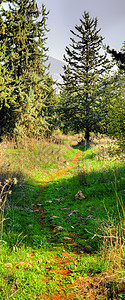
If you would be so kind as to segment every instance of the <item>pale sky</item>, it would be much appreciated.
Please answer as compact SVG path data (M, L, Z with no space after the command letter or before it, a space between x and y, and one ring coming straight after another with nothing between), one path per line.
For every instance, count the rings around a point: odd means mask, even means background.
M113 48L119 51L125 39L125 0L42 0L37 0L38 5L40 8L43 2L46 7L50 12L48 18L48 28L50 31L48 35L48 39L47 44L49 48L49 55L59 60L63 60L63 56L65 52L65 47L70 45L70 38L72 35L69 30L74 30L74 26L80 24L80 19L84 11L89 12L91 18L96 16L98 20L98 29L101 29L100 33L104 39L104 44L109 45L111 49Z

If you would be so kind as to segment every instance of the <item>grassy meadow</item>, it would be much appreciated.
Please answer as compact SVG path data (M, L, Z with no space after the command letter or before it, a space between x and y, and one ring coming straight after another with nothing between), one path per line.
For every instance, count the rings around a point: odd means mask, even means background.
M118 149L115 141L103 136L92 136L90 145L80 144L81 135L56 135L51 141L27 139L20 142L4 140L0 145L0 270L0 299L6 300L10 299L17 300L31 299L35 300L64 299L125 299L125 212L124 208L125 198L125 174L124 153ZM83 192L81 198L76 196L79 191Z

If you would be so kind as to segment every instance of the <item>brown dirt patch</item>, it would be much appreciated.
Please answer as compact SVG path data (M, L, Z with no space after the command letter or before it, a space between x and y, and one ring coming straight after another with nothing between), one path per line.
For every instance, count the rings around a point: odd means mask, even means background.
M60 276L59 287L59 292L54 294L47 294L43 295L41 299L38 300L67 300L74 299L72 300L79 299L97 300L116 299L114 298L107 298L108 289L106 286L107 282L105 278L100 276L96 277L97 276L85 276L87 277L80 276L74 280L74 281L71 285L68 281L68 279L72 272L72 269L66 268L69 263L73 262L77 263L77 256L80 258L81 254L77 255L73 253L68 253L65 249L62 253L63 258L59 258L56 256L53 257L53 262L54 260L57 267L55 276L62 275ZM48 271L48 274L45 279L41 279L43 280L47 283L52 279ZM62 285L62 281L65 277L66 281L65 285L64 286L64 281ZM56 270L54 270L50 269L51 272Z

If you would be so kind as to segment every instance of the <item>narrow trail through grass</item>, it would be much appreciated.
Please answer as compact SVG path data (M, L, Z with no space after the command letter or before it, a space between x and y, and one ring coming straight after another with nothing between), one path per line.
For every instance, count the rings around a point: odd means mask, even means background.
M1 167L2 178L15 174L19 175L18 183L9 198L3 236L3 243L0 252L1 259L0 266L0 299L5 300L67 300L71 299L106 300L124 299L125 294L124 291L123 267L124 261L124 238L122 234L122 222L119 232L119 216L122 212L122 207L119 208L119 214L117 214L117 206L120 203L118 199L124 199L124 192L125 174L124 165L117 156L116 152L112 152L112 143L106 144L104 140L91 147L87 147L86 152L83 145L76 144L71 144L72 138L71 136L69 143L61 145L46 143L39 141L35 145L34 141L27 141L23 146L18 149L12 144L6 147L3 153L3 159L5 154L5 160L6 170L3 163ZM109 223L110 234L116 235L116 241L115 248L112 248L114 241L107 230L107 238L104 251L100 246L102 242L98 236L99 231L106 229L106 225L108 221L114 221ZM81 190L88 198L80 200L75 198L76 193ZM117 183L116 193L114 189L115 179ZM117 201L117 205L114 197L118 194ZM109 257L107 256L110 249ZM107 216L107 210L109 218Z
M59 243L58 234L62 228L64 228L57 223L54 227L48 219L48 223L50 222L50 227L51 233L53 237L57 235L57 239L56 243L50 251L53 253L54 248L58 252L61 246L63 246L61 253L61 258L58 254L52 258L54 263L57 268L55 272L55 277L60 276L61 280L58 284L59 291L50 295L44 295L42 299L51 300L81 299L99 299L103 300L110 299L110 294L107 299L108 291L107 280L106 275L103 271L103 263L101 262L101 258L97 255L92 255L85 253L77 253L77 249L75 245L74 238L75 234L71 232L66 232L65 241ZM62 177L64 181L67 174L67 172L71 170L79 165L79 159L82 154L84 157L83 151L77 150L78 151L74 157L71 165L57 172L53 172L42 184L43 192L46 188L52 180L52 185ZM42 200L38 203L37 209L38 213L42 214L42 220L41 225L44 226L44 218L47 211L47 207L45 213L43 209L40 205L42 205ZM49 271L45 282L49 282L50 278ZM89 270L82 272L83 266ZM50 273L53 272L53 266L52 269L50 267ZM47 213L50 214L50 207ZM57 218L54 215L53 218ZM98 265L100 260L100 266ZM56 199L59 201L61 199ZM75 210L70 213L75 212ZM58 186L56 189L58 190Z
M42 187L43 187L48 183L56 178L60 177L64 174L69 170L72 168L77 166L78 164L78 159L83 152L82 151L78 151L80 152L76 153L75 157L74 157L72 165L69 166L69 167L62 169L61 170L57 172L52 172L54 173L43 182Z
M69 250L65 249L65 244L62 249L62 243L57 242L57 244L50 249L51 254L54 267L46 266L48 269L48 273L44 279L47 284L51 279L52 273L54 274L54 278L60 277L60 281L58 283L58 290L56 293L52 292L51 294L44 294L40 300L52 300L85 299L97 299L99 293L102 300L106 299L107 290L105 281L103 277L94 275L88 276L82 276L82 271L81 274L75 271L73 274L72 269L73 267L78 265L78 261L81 265L83 254L77 254ZM42 184L42 188L46 187L48 183L56 179L57 181L62 175L66 175L67 171L71 170L73 168L78 166L80 156L83 155L83 151L77 150L78 151L74 157L70 166L64 168L57 172L53 172L52 175L47 178ZM38 214L42 214L42 218L41 225L42 227L44 225L44 221L45 213L41 206L42 204L42 200L37 203L35 207ZM71 244L71 237L70 232L66 234L70 236L68 239L69 240L69 247ZM50 231L51 229L53 236L54 234L53 227L50 226ZM53 256L53 250L57 250L57 254ZM93 262L97 263L96 259L93 255ZM84 258L87 258L88 254L84 254ZM100 289L103 291L101 295ZM59 252L61 248L61 253ZM88 262L89 265L89 259Z

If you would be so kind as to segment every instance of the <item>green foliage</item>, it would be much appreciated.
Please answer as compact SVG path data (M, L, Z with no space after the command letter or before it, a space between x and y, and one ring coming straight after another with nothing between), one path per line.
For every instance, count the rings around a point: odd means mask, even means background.
M112 98L111 99L109 107L107 105L107 109L106 120L108 120L107 130L107 134L108 133L117 139L121 147L124 148L125 146L125 43L123 43L123 48L122 46L121 52L117 53L115 50L108 50L110 54L112 54L114 60L116 61L119 68L118 72L112 76L108 92L108 97Z
M104 132L117 139L118 143L124 148L125 142L125 75L123 71L119 71L114 74L114 75L106 77L102 80L99 90L101 101L100 113L101 117L100 122L100 126L102 129L103 134Z
M96 275L100 273L102 273L105 268L105 264L104 263L101 259L101 257L95 256L85 256L80 258L76 264L72 263L68 264L67 267L68 268L70 269L71 267L72 271L71 276L73 276L77 278L79 276L92 275Z
M120 52L115 51L117 50L111 49L113 50L109 49L109 45L107 48L108 53L111 54L111 55L113 59L114 60L115 60L120 70L121 70L125 71L125 42L124 42Z
M0 136L4 134L13 128L13 122L16 117L16 113L15 115L13 109L16 103L16 99L17 97L15 93L14 92L15 88L18 83L18 80L14 79L12 76L13 70L9 70L6 66L9 62L9 56L8 52L7 47L9 47L9 38L8 40L9 33L9 29L7 25L2 17L2 13L0 16L0 38L1 42L0 47ZM11 116L10 114L10 106L12 109Z
M106 54L100 56L100 51L102 47L103 38L99 33L100 30L97 29L97 18L90 19L89 13L85 12L84 13L81 20L80 18L81 25L75 25L75 32L71 30L71 32L74 37L75 38L71 38L71 43L70 48L66 46L66 54L64 58L67 64L64 67L64 75L62 76L64 84L62 95L60 102L60 107L62 119L64 122L64 127L68 127L76 132L79 132L85 130L85 138L88 142L90 134L90 131L98 130L98 121L99 117L98 110L99 102L97 98L98 92L98 84L101 79L103 74L109 66L109 63L106 57Z
M1 38L2 42L0 51L1 55L1 62L0 66L1 78L1 87L0 94L1 92L0 109L1 121L0 125L1 129L1 135L6 134L22 136L26 135L31 136L38 136L42 134L51 134L52 130L52 125L54 125L57 120L55 113L49 113L55 110L54 109L56 98L53 86L53 80L49 77L47 62L48 58L47 53L48 49L46 46L46 34L48 31L46 24L48 16L45 6L43 4L41 10L39 10L35 1L30 1L26 0L20 1L12 1L8 11L1 7Z

